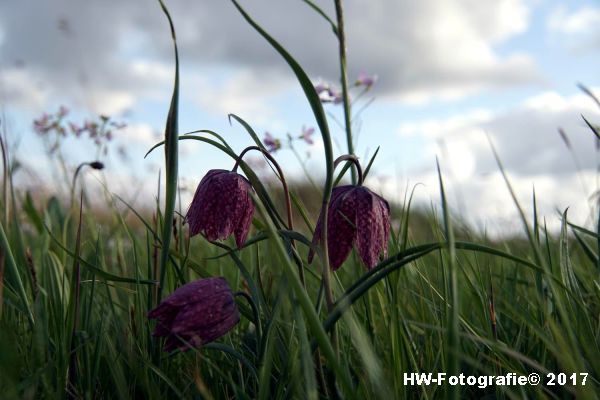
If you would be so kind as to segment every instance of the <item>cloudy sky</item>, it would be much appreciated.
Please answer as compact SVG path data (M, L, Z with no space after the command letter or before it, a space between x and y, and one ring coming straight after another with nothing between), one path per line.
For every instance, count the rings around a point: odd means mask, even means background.
M542 213L556 224L556 210L569 207L572 218L583 223L589 215L597 185L596 169L600 158L593 136L580 117L600 123L600 108L576 86L579 81L600 95L600 2L582 0L455 0L449 1L349 0L345 2L350 79L354 80L361 71L379 76L373 89L362 95L355 91L355 111L366 107L356 119L356 152L365 162L379 145L381 149L367 184L394 200L400 198L417 183L416 200L426 206L439 201L435 161L439 157L453 207L483 231L508 231L520 226L489 144L495 146L523 206L529 210L534 186ZM153 194L163 154L159 151L144 160L142 155L157 140L164 125L173 77L172 49L166 19L154 0L0 0L0 105L4 127L19 156L34 170L46 165L44 152L32 129L33 118L64 105L72 111L68 117L77 122L104 112L129 125L116 134L114 146L126 146L129 162L115 156L105 159L111 190L124 193L134 187ZM206 128L221 133L236 150L252 143L242 128L228 123L227 113L235 113L247 120L261 136L266 130L276 137L298 136L302 128L316 125L295 78L277 53L246 23L228 0L166 0L176 25L181 59L181 133ZM300 0L242 0L248 12L295 56L313 80L338 83L337 44L328 24ZM181 143L181 181L192 188L209 168L231 168L231 161L210 148L191 142ZM317 176L322 170L321 142L311 145L296 140L294 147L307 168ZM66 156L71 166L96 157L91 142L81 139L67 142ZM291 150L283 147L276 155L291 176L302 177L302 166ZM335 154L344 154L345 138L335 121L342 118L340 106L326 105L338 146ZM333 1L315 0L333 18ZM569 147L557 129L564 129Z

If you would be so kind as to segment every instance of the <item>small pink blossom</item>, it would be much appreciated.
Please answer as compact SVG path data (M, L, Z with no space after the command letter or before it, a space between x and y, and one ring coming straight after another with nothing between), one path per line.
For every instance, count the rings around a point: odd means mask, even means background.
M273 137L269 132L265 132L265 136L263 140L263 142L269 152L272 153L280 149L281 147L281 141L278 139Z
M312 136L314 133L315 129L314 127L306 128L304 125L302 128L301 134L299 138L304 140L307 144L311 145L314 144L314 139L313 141Z
M378 75L368 75L364 72L362 70L359 74L357 79L355 83L356 86L364 86L368 89L369 89L376 83L378 79Z
M314 87L318 95L321 102L324 103L329 103L338 104L342 102L343 100L342 92L333 86L324 82L320 82L316 84L315 83Z

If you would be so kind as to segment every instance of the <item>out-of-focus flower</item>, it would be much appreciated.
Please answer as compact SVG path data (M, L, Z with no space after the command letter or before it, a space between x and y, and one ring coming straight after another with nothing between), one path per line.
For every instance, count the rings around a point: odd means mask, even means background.
M316 84L315 83L314 87L322 103L332 103L337 104L342 101L342 93L327 83L323 82L320 82Z
M76 137L80 137L83 131L83 128L79 127L79 126L72 122L69 122L68 124L71 131Z
M328 228L328 249L330 266L333 270L337 270L348 256L354 243L362 260L369 269L374 267L378 262L380 254L387 255L390 224L390 209L387 201L367 188L362 186L345 185L334 188L333 190L327 218ZM321 211L315 230L312 244L317 244L321 239L323 216ZM311 250L308 256L308 261L312 262L314 254Z
M69 109L63 105L61 105L57 113L57 117L62 118L66 116L69 112Z
M166 337L164 351L171 351L177 348L183 351L211 342L226 334L239 322L239 312L230 288L226 280L221 277L202 279L184 285L180 287L167 297L154 309L148 313L148 318L158 320L152 336Z
M254 206L251 196L252 187L246 178L232 171L213 169L205 175L198 186L186 217L190 227L190 237L200 233L209 241L226 238L234 234L237 246L241 247L244 243L249 232L254 210Z
M355 83L356 86L364 86L368 89L369 89L377 82L378 78L378 76L374 74L375 75L368 75L364 72L362 70L359 74Z
M36 133L40 134L44 134L48 132L51 128L50 120L50 116L46 113L45 113L39 118L34 120L34 129Z
M330 94L332 98L332 102L335 104L339 104L343 102L343 98L342 93L341 91L330 91Z
M89 121L85 121L83 129L88 131L89 136L90 138L94 138L99 135L98 134L98 124L95 122Z
M314 133L315 129L314 127L306 128L304 125L302 128L301 134L299 138L304 140L307 144L311 145L314 144L314 139L313 141L312 136Z
M280 149L281 147L281 141L278 139L273 137L269 132L265 132L265 136L263 140L263 142L269 152L272 153Z

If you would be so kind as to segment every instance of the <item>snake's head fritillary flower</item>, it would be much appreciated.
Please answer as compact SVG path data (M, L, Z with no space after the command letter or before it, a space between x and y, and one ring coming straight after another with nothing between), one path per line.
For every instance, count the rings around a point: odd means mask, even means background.
M353 245L357 248L358 254L366 266L370 269L376 265L381 254L387 257L387 251L390 226L390 209L387 201L367 188L362 186L344 185L333 189L327 218L328 228L328 249L330 266L333 270L337 270L349 255ZM312 244L317 244L321 239L323 213L321 213L316 226ZM311 250L308 259L310 263L314 255Z
M230 288L226 280L220 276L211 278L201 279L184 285L180 287L167 297L154 309L148 313L148 318L157 320L157 324L153 332L153 336L166 337L164 351L170 351L177 349L184 351L200 346L213 341L229 332L239 321L239 312Z
M301 134L299 138L303 140L308 144L310 145L314 144L314 139L313 141L312 136L314 133L315 129L314 127L306 128L304 125L302 128Z
M368 89L369 89L376 83L378 79L378 75L368 75L364 72L361 71L359 74L355 83L356 86L364 86Z
M200 233L209 241L226 238L233 234L238 248L243 245L249 232L254 211L254 206L251 196L252 187L248 180L236 172L218 169L212 169L205 175L198 186L187 214L186 219L190 227L190 237Z
M281 141L278 139L273 137L269 132L265 132L265 136L263 140L263 142L269 152L272 153L280 149L281 147Z

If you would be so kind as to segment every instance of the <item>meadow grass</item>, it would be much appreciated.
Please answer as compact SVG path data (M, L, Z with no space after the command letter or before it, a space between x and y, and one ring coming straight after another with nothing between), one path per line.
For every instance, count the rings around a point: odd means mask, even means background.
M81 200L68 203L54 196L35 200L12 185L12 171L5 167L0 226L0 398L112 398L293 399L484 398L596 398L600 379L600 234L570 223L566 212L561 216L562 230L551 233L537 214L527 217L515 199L523 224L523 236L493 240L463 225L468 216L454 215L446 203L443 173L439 172L441 204L430 211L412 209L410 192L402 204L392 204L392 225L387 258L368 271L354 251L338 271L330 273L326 241L317 247L311 243L319 210L327 209L336 178L327 118L311 81L299 64L234 1L244 18L265 38L289 65L305 93L325 143L326 178L318 192L306 182L290 185L295 229L284 219L286 205L280 190L264 182L216 132L204 130L180 137L177 127L178 81L177 73L163 141L166 167L163 204L157 201L156 209L136 209L112 194L99 212ZM232 239L212 244L199 236L191 238L182 217L186 211L177 206L178 146L182 140L198 140L232 156L255 189L256 212L251 233L243 248L237 249ZM155 323L145 315L169 293L186 282L210 276L224 276L238 297L241 322L228 334L217 341L186 352L164 353L161 340L151 335ZM403 374L414 372L474 375L541 374L541 385L510 386L406 385ZM231 120L249 133L249 144L265 147L247 122L232 114ZM337 23L327 17L337 35L343 35L338 14ZM311 266L306 261L310 247L319 255ZM566 374L556 378L551 386L548 373ZM345 75L344 51L340 51L341 67ZM174 44L176 32L169 16ZM314 3L306 2L326 17Z
M523 237L491 242L473 232L461 230L451 243L442 217L394 204L398 226L391 236L390 258L368 273L355 254L331 278L337 305L329 314L324 304L318 267L306 265L306 298L327 332L337 323L338 371L323 357L315 359L316 337L299 299L297 276L289 258L285 267L285 236L273 236L258 216L248 247L236 252L232 241L215 246L197 237L188 239L185 228L178 230L169 255L174 268L165 276L168 288L206 276L225 276L235 291L245 291L257 304L258 316L244 300L238 303L243 316L239 325L227 336L198 350L177 354L157 353L158 342L149 335L153 326L145 314L156 302L160 220L155 222L148 211L142 224L125 224L129 208L110 208L111 219L98 226L94 210L83 211L80 222L78 209L68 209L52 197L39 209L18 201L11 204L11 221L3 221L7 242L3 243L4 277L0 349L0 380L3 398L64 397L67 392L75 397L96 398L311 398L343 396L353 398L436 398L449 396L448 386L405 386L402 375L407 372L449 372L453 361L458 371L470 375L530 374L589 372L586 386L579 385L474 388L458 387L459 397L519 398L523 397L594 398L600 364L598 336L600 293L598 282L597 234L569 224L566 217L560 235L552 235L539 225L532 226L532 242ZM298 240L301 259L306 260L307 247ZM9 258L13 258L18 277L11 272ZM307 191L306 186L292 189L293 193ZM23 285L26 304L20 294L19 282ZM345 375L352 391L340 382Z

